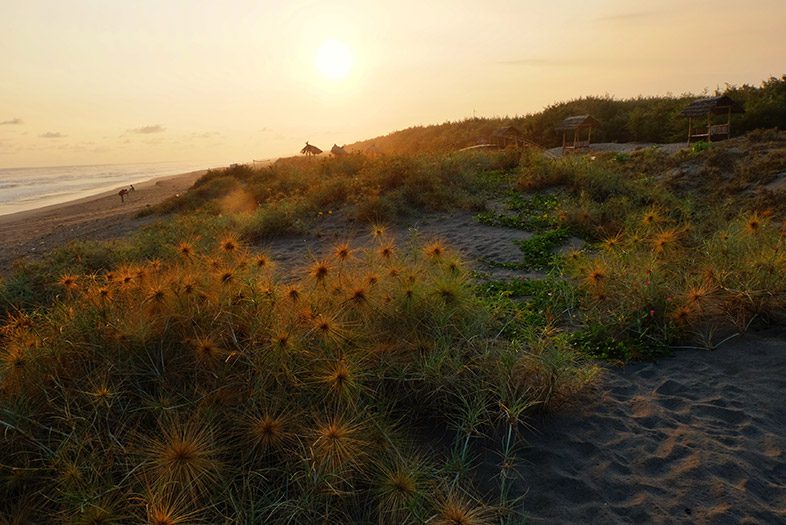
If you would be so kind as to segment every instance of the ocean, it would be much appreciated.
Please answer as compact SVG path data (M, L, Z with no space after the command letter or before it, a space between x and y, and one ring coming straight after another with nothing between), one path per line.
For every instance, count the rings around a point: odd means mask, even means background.
M223 163L191 162L160 162L152 163L118 164L0 169L0 215L4 215L69 201L132 184L136 184L156 178L180 174L224 165Z

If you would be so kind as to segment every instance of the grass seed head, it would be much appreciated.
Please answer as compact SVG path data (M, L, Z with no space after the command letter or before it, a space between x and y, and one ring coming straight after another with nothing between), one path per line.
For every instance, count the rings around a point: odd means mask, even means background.
M178 253L182 256L186 258L190 258L194 253L194 249L190 244L185 242L180 242L177 248Z
M335 247L334 252L335 257L340 261L344 261L348 260L351 256L352 251L348 243L341 243Z
M164 485L173 484L196 495L202 493L219 479L222 465L219 460L220 450L213 439L213 427L202 419L196 418L186 422L176 420L164 422L160 425L160 435L156 438L148 441L143 451L147 459L145 466L152 479L156 479Z
M280 413L276 413L272 411L266 411L251 418L249 429L253 445L264 452L274 449L279 449L287 443L293 436L289 429L291 423L288 417Z
M219 361L223 358L225 351L210 338L198 338L192 341L192 345L197 361L201 363L215 363Z
M227 254L232 254L237 253L240 249L240 244L238 240L233 236L226 236L220 241L219 246L221 251Z
M301 293L299 289L296 285L292 285L287 288L286 292L286 296L293 302L297 302L301 297Z
M429 257L434 259L438 259L446 253L446 250L443 244L439 241L433 241L425 246L423 249L424 253Z
M662 254L676 242L679 234L674 230L666 230L657 234L652 241L652 245L653 251L657 254Z
M679 307L673 311L671 316L674 321L678 324L685 324L692 318L694 311L693 307L687 305Z
M588 273L586 277L586 282L592 287L596 288L601 286L606 280L608 276L606 271L603 267L599 265L595 265Z
M754 212L746 219L745 226L745 230L748 234L752 235L756 235L761 231L764 224L765 218L761 216L756 212Z
M367 299L367 290L362 287L357 287L352 290L350 297L350 301L360 304L365 303Z
M74 275L70 274L65 274L59 279L58 283L65 288L72 291L78 289L78 277Z
M612 251L620 247L621 241L621 235L618 234L611 237L605 239L602 244L604 248L609 251Z
M658 210L654 209L650 209L643 214L642 220L642 224L647 226L654 225L660 223L663 219L661 215Z
M493 513L490 509L480 505L476 505L454 494L451 494L438 504L436 519L430 522L436 525L490 525L495 523Z
M386 243L379 247L378 251L381 256L386 259L390 259L393 255L395 250L392 244Z
M315 429L315 438L311 447L314 461L319 465L335 469L349 464L356 463L364 456L365 443L360 438L360 430L358 426L349 423L338 415L324 421L317 422Z
M385 236L386 232L386 228L385 227L381 225L375 224L376 225L372 225L371 232L373 238L376 239L380 240L381 239Z
M330 267L326 261L318 261L313 263L309 270L309 275L313 278L318 282L323 282L327 278L331 271Z
M218 275L219 282L223 285L227 285L233 282L235 277L235 272L231 269L225 269L220 271Z
M266 255L262 254L257 254L254 259L253 265L260 269L264 269L271 268L272 264L270 260Z

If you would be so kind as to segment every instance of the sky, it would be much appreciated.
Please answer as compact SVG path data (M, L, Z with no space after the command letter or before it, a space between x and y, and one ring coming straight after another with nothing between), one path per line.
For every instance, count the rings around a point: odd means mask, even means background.
M167 161L240 162L296 154L307 140L324 149L410 127L478 117L514 116L537 112L551 104L588 95L639 96L711 92L728 84L753 84L786 73L786 0L582 0L483 0L309 1L191 0L0 0L0 168L37 166Z

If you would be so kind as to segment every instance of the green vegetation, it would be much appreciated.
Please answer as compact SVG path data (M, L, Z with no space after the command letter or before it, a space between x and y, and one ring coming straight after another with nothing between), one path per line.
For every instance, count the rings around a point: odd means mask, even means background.
M622 164L616 156L572 157L524 167L518 186L533 191L560 191L559 204L552 214L561 227L587 240L585 249L566 253L560 263L577 288L579 300L572 341L587 353L596 357L625 359L655 356L678 341L711 346L733 332L745 331L753 322L764 322L782 313L786 303L786 258L783 221L786 211L767 183L780 171L786 154L783 140L771 143L764 151L753 140L741 139L671 158L670 163L698 167L689 183L667 169L655 177L651 152L634 153ZM747 176L750 165L765 166L748 185L747 191L734 191ZM743 147L745 153L733 153Z
M584 386L595 370L581 365L568 346L543 342L536 346L499 336L503 319L475 296L462 263L444 247L434 242L415 252L402 251L377 231L376 248L361 251L341 244L292 282L281 282L266 255L245 248L232 236L223 239L206 253L183 241L177 248L177 259L120 266L105 274L70 274L60 277L61 295L47 309L10 315L2 329L4 350L0 380L0 422L3 426L2 512L34 521L55 516L65 522L256 522L423 523L430 519L449 523L460 515L476 524L511 517L507 480L516 458L512 438L524 413L556 404ZM485 436L500 436L500 506L486 506L475 498L471 445ZM453 444L435 452L420 444L425 434Z
M522 131L526 138L544 147L553 147L561 145L562 136L554 129L565 117L590 113L602 123L602 128L593 131L593 142L640 142L669 143L686 141L688 120L678 115L691 101L702 96L727 95L744 106L746 113L732 116L732 128L735 134L771 128L786 130L786 75L779 78L772 77L758 86L729 86L712 94L657 97L641 97L619 100L607 95L602 97L586 97L549 106L539 113L522 116L489 119L476 118L430 126L418 126L350 145L348 150L365 151L373 146L378 151L388 154L444 153L491 140L495 131L501 127L513 125Z

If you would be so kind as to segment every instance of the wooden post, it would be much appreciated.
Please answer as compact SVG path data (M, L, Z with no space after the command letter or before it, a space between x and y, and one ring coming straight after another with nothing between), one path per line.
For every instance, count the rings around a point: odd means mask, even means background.
M591 125L588 129L588 138L587 143L588 149L591 142L591 133L592 127Z
M689 125L688 136L688 144L689 146L691 142L692 132L692 116L689 116L689 120L688 121Z
M711 128L712 116L712 111L710 110L707 115L707 138L708 142L712 142Z
M731 138L730 122L731 116L731 105L728 106L727 117L727 139Z

